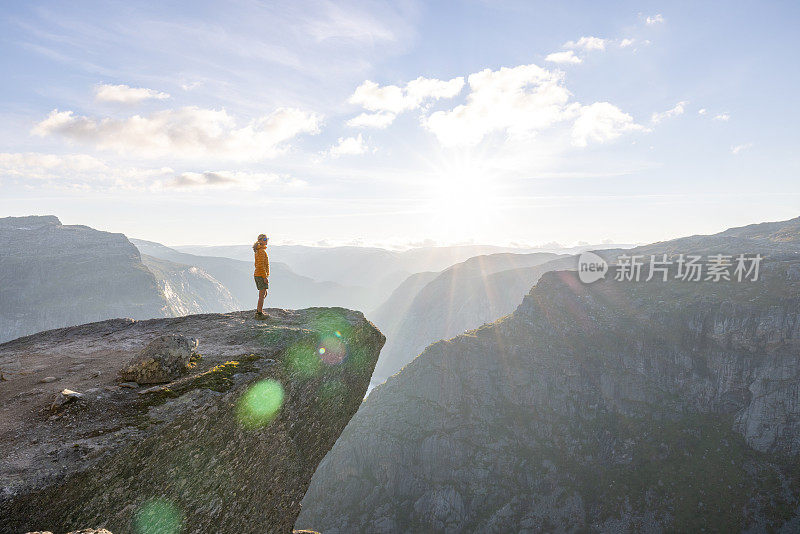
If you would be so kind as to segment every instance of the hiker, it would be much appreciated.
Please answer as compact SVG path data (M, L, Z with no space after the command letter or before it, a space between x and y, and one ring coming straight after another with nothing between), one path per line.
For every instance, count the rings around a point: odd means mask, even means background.
M258 319L264 319L268 317L263 311L263 306L269 285L268 286L269 268L269 260L266 252L266 248L268 241L268 237L264 234L260 234L253 245L253 249L255 258L255 265L254 278L259 294L258 303L255 316Z

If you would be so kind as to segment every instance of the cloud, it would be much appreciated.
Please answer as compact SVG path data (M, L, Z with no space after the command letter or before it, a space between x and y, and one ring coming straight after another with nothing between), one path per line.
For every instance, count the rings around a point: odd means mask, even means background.
M475 145L492 132L506 132L511 136L544 129L564 119L565 107L569 98L569 93L562 83L563 74L547 70L532 64L510 68L504 67L496 71L488 69L472 74L468 77L470 92L467 97L467 102L450 110L434 112L422 122L445 145Z
M351 127L362 128L373 128L382 129L387 127L394 121L396 114L388 112L379 112L375 113L363 113L347 121L347 125Z
M699 115L706 115L707 113L707 109L705 108L701 108L698 112Z
M338 157L344 155L356 155L365 153L368 150L361 134L355 137L339 137L337 144L331 147L328 152L333 157Z
M726 113L721 113L714 116L714 120L719 121L728 121L730 118L730 114Z
M586 51L601 50L605 50L607 40L606 39L590 36L584 36L576 41L569 41L564 44L562 48L571 49L578 49Z
M171 156L181 158L208 156L240 160L255 160L273 157L285 150L285 143L301 133L318 133L321 118L314 113L292 108L281 108L268 115L252 120L245 125L238 126L236 120L224 110L203 109L196 107L185 107L179 109L160 111L147 116L135 115L124 119L110 118L99 119L77 115L70 111L53 110L47 117L33 128L32 133L40 136L59 135L69 140L91 144L97 148L146 157Z
M578 64L582 63L582 59L574 54L575 53L571 50L567 51L559 52L552 53L546 56L545 60L549 62L557 63L562 64L566 63L571 64Z
M619 43L619 47L621 48L625 48L633 45L635 41L634 39L630 38L623 38Z
M735 155L738 154L743 151L752 148L753 144L754 143L747 143L743 144L737 145L731 147L731 153Z
M646 24L649 25L653 25L661 23L665 22L664 21L662 14L657 14L653 16L648 16L645 20Z
M334 2L327 2L322 4L323 9L321 15L313 18L309 16L304 28L306 33L318 42L335 39L344 39L372 44L383 41L396 41L397 37L389 22L385 22L370 14L359 10L353 6L343 7L338 5ZM313 15L320 12L319 8L311 10Z
M602 143L618 138L625 132L645 129L640 125L635 123L631 115L625 113L617 107L607 102L598 102L580 108L579 114L573 125L572 133L573 145L580 147L585 147L591 141Z
M570 131L571 141L574 146L586 146L590 141L602 142L616 138L625 131L643 129L633 121L632 117L610 103L604 102L584 106L577 102L570 102L570 93L563 83L563 73L559 71L550 71L533 64L508 68L504 67L496 71L488 69L470 75L468 81L470 90L465 103L450 110L437 111L423 120L423 124L444 146L474 146L493 134L504 134L505 138L512 141L529 138L547 129L562 125Z
M448 80L431 79L420 77L409 82L403 87L392 85L383 86L368 80L360 85L349 99L350 103L360 105L365 109L380 114L380 118L363 114L351 120L347 124L358 124L367 122L370 127L379 124L381 128L389 125L398 113L418 108L427 100L434 100L453 97L460 93L464 85L464 77L459 77Z
M234 188L248 190L257 190L266 185L276 186L281 188L306 186L306 182L283 175L268 173L257 173L238 171L207 171L202 173L192 172L184 172L165 182L159 182L155 185L156 189L224 189Z
M270 173L239 171L177 172L169 167L150 167L114 166L88 154L69 154L63 155L31 152L27 153L0 153L0 177L20 178L28 187L32 186L31 179L38 180L49 188L78 187L84 190L112 190L159 191L169 189L232 189L255 190L267 185L284 189L306 186L306 182L289 176Z
M28 152L30 153L0 153L0 172L7 175L22 176L37 178L53 178L60 172L71 171L81 172L102 170L107 167L103 162L92 156L83 154L76 154L60 155Z
M30 153L0 153L0 176L22 179L27 186L31 186L31 179L39 180L51 187L80 187L84 189L98 189L107 188L140 189L148 187L152 180L175 172L169 167L154 168L144 168L125 166L113 166L93 156L85 154L53 154L29 152Z
M128 104L134 104L149 99L163 100L170 98L169 94L146 88L133 88L127 85L118 85L102 84L95 87L95 100L102 102L110 102Z
M677 103L674 107L666 111L653 113L651 117L651 122L655 124L659 123L665 119L680 115L682 115L685 111L686 101L682 101Z

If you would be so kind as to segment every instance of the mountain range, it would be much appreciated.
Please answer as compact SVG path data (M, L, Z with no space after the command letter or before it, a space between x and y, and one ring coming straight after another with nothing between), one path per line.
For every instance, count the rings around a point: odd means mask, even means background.
M0 342L55 327L79 324L115 317L147 318L168 316L170 311L154 274L143 264L139 251L124 235L100 231L81 225L63 225L54 215L0 218L0 320Z
M763 256L756 279L689 282L677 277L677 264L670 265L667 280L617 281L625 265L606 253L612 265L604 280L584 285L574 270L545 272L512 314L492 323L431 345L403 369L373 390L315 473L296 526L332 534L348 532L702 532L796 532L800 526L800 326L800 219L741 227L710 236L695 236L639 247L624 254L661 255L676 263L679 254Z

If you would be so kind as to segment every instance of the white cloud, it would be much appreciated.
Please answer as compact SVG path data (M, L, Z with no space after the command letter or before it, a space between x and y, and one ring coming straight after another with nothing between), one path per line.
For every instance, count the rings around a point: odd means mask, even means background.
M738 154L743 151L752 148L753 144L754 143L747 143L743 144L737 145L731 147L731 153L735 155Z
M187 189L228 189L233 188L247 190L257 190L265 185L275 186L283 188L290 187L302 187L306 185L304 181L281 175L269 173L258 173L238 171L207 171L202 173L192 172L185 172L177 175L167 182L157 182L153 188L159 189L164 188Z
M652 114L651 120L654 124L658 124L665 119L680 115L682 115L685 111L686 101L679 102L672 108L663 112L657 112Z
M707 113L707 109L705 108L701 108L698 112L699 115L706 115Z
M161 111L147 116L135 115L124 119L108 118L99 119L76 115L71 111L53 111L32 129L33 133L40 136L59 135L73 141L89 143L98 148L147 157L171 156L180 158L208 156L242 160L255 160L272 157L285 150L285 143L301 133L318 133L321 119L314 113L292 108L281 108L268 115L252 120L244 126L238 126L235 119L224 110L203 109L195 107L186 107L178 109Z
M438 111L423 120L424 126L436 135L439 141L446 146L474 146L490 135L500 133L511 141L529 138L540 132L561 124L571 129L572 145L585 146L589 141L601 142L617 138L623 131L644 129L633 121L632 117L611 104L604 102L584 106L576 102L569 103L570 93L563 84L563 72L547 70L532 64L494 70L487 69L470 75L468 79L470 90L465 103L450 110Z
M643 130L642 126L635 123L631 115L625 113L617 107L607 102L598 102L580 108L579 115L574 123L572 131L573 145L581 147L587 146L589 141L606 142L617 138L627 131Z
M354 6L342 7L333 2L325 2L309 13L304 28L305 32L319 42L331 39L345 39L372 44L382 41L395 41L397 37L388 21L384 22L369 13L360 11Z
M574 64L578 64L582 63L582 59L574 54L572 50L567 51L559 52L552 53L546 56L545 60L549 62L557 63L561 64L565 63Z
M339 137L337 144L331 147L328 152L333 157L338 157L344 155L356 155L364 153L368 150L361 134L355 137Z
M203 81L195 81L193 82L181 83L181 88L185 91L190 91L199 87L203 85Z
M55 177L57 172L70 171L80 172L101 170L107 168L103 162L92 156L84 154L76 154L60 155L28 152L30 153L0 153L0 174L38 178Z
M645 21L647 25L653 25L661 23L665 22L664 21L662 14L657 14L653 16L648 16Z
M396 114L388 112L378 112L376 113L363 113L347 121L347 126L358 128L375 128L382 129L387 127L394 121Z
M95 87L95 100L103 102L111 102L129 104L134 104L149 99L163 100L170 98L169 94L146 88L133 88L127 85L120 85L102 84Z
M42 153L0 153L0 177L21 178L28 187L32 185L31 179L38 180L50 187L66 187L97 190L118 189L143 191L148 190L156 191L175 188L180 189L204 189L213 188L255 190L264 185L286 189L306 186L306 182L286 175L245 171L177 172L169 167L145 167L115 166L88 154L70 154L62 155Z
M728 121L730 118L730 114L726 113L722 113L715 115L714 120L721 121Z
M4 176L24 180L27 186L31 185L30 179L40 180L48 184L48 187L68 187L95 188L112 187L129 189L146 187L155 178L173 173L172 169L167 167L155 168L142 168L126 166L113 166L93 156L85 154L68 154L64 155L41 153L0 153L0 176Z
M621 48L625 48L633 45L635 41L634 39L630 38L623 38L619 43L619 47Z
M564 119L569 93L562 83L563 74L547 70L532 64L509 68L504 67L496 71L487 69L470 75L468 79L470 90L466 104L457 106L451 110L435 112L423 121L424 125L437 136L440 142L446 145L475 145L492 132L506 132L511 136L544 129Z
M378 112L379 117L363 114L351 120L348 124L355 125L365 122L370 126L384 127L391 123L395 116L404 111L418 108L427 100L432 100L455 97L462 89L465 83L462 76L447 81L420 77L409 82L403 87L392 85L383 86L368 80L360 85L349 99L350 103L360 105L368 111Z
M581 49L585 51L601 50L605 50L607 40L606 39L590 36L584 36L576 41L569 41L564 44L562 48L571 49Z

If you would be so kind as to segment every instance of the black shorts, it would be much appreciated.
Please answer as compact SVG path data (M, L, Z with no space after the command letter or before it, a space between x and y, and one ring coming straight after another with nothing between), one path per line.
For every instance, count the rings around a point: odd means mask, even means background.
M255 282L257 287L259 291L268 289L269 285L268 280L267 278L258 276L254 276Z

